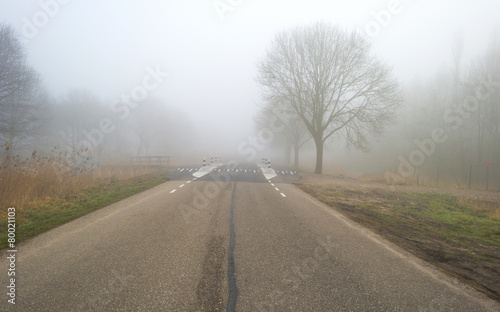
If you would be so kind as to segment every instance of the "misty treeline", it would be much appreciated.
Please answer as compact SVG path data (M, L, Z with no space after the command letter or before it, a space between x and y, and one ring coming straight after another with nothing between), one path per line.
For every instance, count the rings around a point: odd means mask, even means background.
M102 102L90 90L69 90L64 96L52 97L37 72L28 64L26 52L18 36L10 25L0 24L0 142L4 143L4 148L0 149L0 157L4 163L15 158L24 159L34 153L61 160L63 164L58 164L60 170L66 169L98 167L104 159L114 160L127 160L129 156L171 155L173 151L181 151L189 145L190 135L189 120L183 112L175 108L166 105L164 100L148 98L140 102L121 102L119 94L116 101L109 103ZM123 115L125 105L128 113Z
M367 152L370 166L377 168L371 171L383 174L387 183L417 183L418 179L425 183L451 182L459 186L466 186L469 180L472 166L472 180L484 180L487 160L491 165L489 179L498 180L500 165L500 33L494 30L487 48L471 62L464 59L465 39L460 33L455 36L449 59L444 61L450 64L438 70L432 76L415 79L400 88L390 69L371 52L371 46L365 37L329 24L318 23L312 25L290 29L276 35L265 57L259 64L259 75L257 79L263 90L263 103L255 122L258 129L266 128L276 118L280 118L287 127L275 135L279 138L271 144L284 150L286 161L290 161L290 154L294 155L294 165L298 167L299 151L305 142L312 140L316 149L316 172L321 173L323 146L337 146L341 144ZM335 158L326 160L335 163ZM370 152L372 146L376 153Z
M470 61L464 59L464 51L467 47L467 43L462 33L458 32L454 37L446 65L436 71L433 76L415 79L405 87L405 104L399 112L399 121L389 135L394 141L388 149L395 160L386 176L386 180L396 183L405 183L409 180L427 179L427 183L436 184L445 181L460 187L468 186L468 182L484 184L487 170L489 170L489 179L500 183L500 32L493 28L487 48ZM491 166L487 169L487 162Z

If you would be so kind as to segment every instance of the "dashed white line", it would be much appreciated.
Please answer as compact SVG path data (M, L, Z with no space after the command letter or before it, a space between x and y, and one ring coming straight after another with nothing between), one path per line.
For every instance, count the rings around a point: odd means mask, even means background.
M274 188L275 185L272 183L271 184Z
M187 181L186 184L193 182L190 180L191 181Z
M178 187L181 188L186 184L182 184Z
M279 193L284 197L286 197L286 195L282 193Z
M274 188L278 191L280 190L276 187Z
M172 193L173 193L177 190L175 189L171 191L169 192Z

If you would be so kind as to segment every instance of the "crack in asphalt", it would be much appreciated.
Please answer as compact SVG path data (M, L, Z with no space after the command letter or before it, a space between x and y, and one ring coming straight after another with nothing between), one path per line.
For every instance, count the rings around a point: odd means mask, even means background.
M234 207L235 192L236 188L236 181L234 184L231 202L230 213L228 220L230 228L230 237L228 251L228 270L227 274L228 280L228 298L226 310L228 312L234 312L236 307L237 289L235 275L234 253L235 239L235 235L233 219Z

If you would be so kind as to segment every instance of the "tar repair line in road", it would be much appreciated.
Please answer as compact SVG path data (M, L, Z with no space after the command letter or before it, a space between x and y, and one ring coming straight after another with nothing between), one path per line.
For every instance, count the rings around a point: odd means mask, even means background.
M236 182L234 182L233 190L230 209L230 214L228 220L230 228L230 237L228 251L228 270L227 274L228 280L228 298L226 310L228 312L235 312L237 293L237 287L235 277L234 253L235 239L235 235L233 219L234 209L234 203L236 186Z

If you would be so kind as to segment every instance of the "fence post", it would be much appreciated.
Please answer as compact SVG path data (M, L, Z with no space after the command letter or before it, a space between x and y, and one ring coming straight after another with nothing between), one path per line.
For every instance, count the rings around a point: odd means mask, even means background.
M488 192L489 184L489 166L486 166L486 189Z
M439 182L440 168L438 164L437 169L437 185L435 186L439 186Z
M471 189L471 185L472 173L472 164L470 165L469 180L469 189Z

